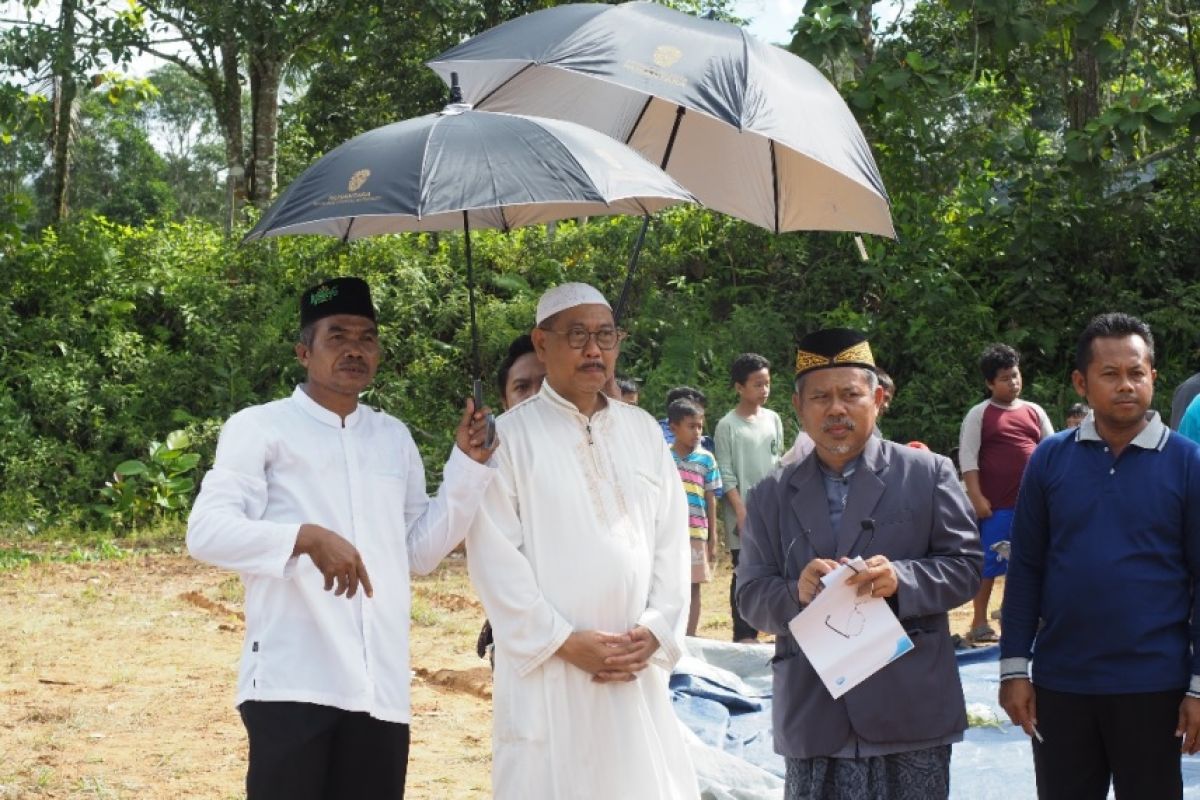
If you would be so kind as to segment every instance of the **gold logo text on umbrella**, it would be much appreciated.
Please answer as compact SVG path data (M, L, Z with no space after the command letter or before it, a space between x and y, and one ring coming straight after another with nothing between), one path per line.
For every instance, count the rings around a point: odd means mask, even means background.
M682 52L679 48L668 45L660 45L655 50L653 54L653 60L656 65L665 69L670 67L676 63L682 56Z
M351 177L348 183L348 191L352 193L357 191L366 181L370 177L371 173L369 169L363 169L355 172Z

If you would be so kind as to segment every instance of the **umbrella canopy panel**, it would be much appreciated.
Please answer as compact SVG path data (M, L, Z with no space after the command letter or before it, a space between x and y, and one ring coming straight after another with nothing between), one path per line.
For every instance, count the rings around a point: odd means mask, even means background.
M557 6L513 20L466 41L429 63L447 82L452 71L463 77L467 100L484 109L575 121L625 142L655 163L661 163L678 108L687 109L665 168L707 206L777 232L793 230L852 230L894 236L886 192L869 148L854 117L834 87L809 63L730 24L695 18L654 3L634 2L620 5L588 4Z
M471 110L465 106L451 106L444 112L388 125L353 138L321 158L293 182L246 238L246 242L273 235L311 233L351 239L386 233L462 229L465 218L471 228L510 228L580 216L653 213L672 204L695 199L667 175L622 144L585 127L569 122Z

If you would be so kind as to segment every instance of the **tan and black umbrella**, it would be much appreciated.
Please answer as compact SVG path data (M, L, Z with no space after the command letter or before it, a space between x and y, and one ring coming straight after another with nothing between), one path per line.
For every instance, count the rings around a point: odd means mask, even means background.
M835 88L811 64L728 23L694 17L652 2L630 2L617 5L586 3L562 5L528 14L479 34L433 59L428 65L449 82L452 71L463 77L466 99L480 109L529 114L581 123L627 144L664 169L705 206L778 233L799 230L852 231L894 237L889 199L862 130Z

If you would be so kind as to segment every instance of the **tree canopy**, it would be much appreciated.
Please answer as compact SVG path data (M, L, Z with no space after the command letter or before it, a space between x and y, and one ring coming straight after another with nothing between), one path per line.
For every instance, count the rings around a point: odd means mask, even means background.
M295 295L308 282L333 274L364 274L376 288L390 364L368 399L411 423L431 467L443 459L468 370L461 237L453 234L387 237L345 245L310 237L240 246L223 232L230 190L239 200L235 238L277 191L323 152L372 127L440 108L445 88L422 63L467 35L553 2L178 3L143 0L112 18L89 0L75 0L71 35L63 17L7 26L0 39L0 381L0 521L102 520L89 512L115 466L183 427L207 464L221 419L239 407L279 396L299 377L290 357ZM1068 381L1073 340L1092 313L1121 309L1147 318L1158 337L1158 407L1164 409L1174 384L1193 371L1200 332L1200 63L1195 4L1174 0L911 0L902 7L865 0L808 0L787 45L834 81L864 129L889 191L899 241L866 238L864 262L849 234L772 234L702 209L672 209L654 220L643 256L620 371L644 381L643 404L660 413L666 388L688 382L710 393L713 419L734 401L725 372L734 354L753 349L777 366L773 405L789 420L787 374L795 336L818 325L843 324L864 328L900 389L883 429L895 439L921 439L943 453L954 445L961 416L984 391L975 362L984 344L1004 340L1023 353L1027 397L1044 404L1057 424L1073 397ZM616 295L638 221L617 219L478 235L473 245L484 280L480 318L491 365L529 321L539 292L561 279L591 280ZM119 71L134 53L170 56L144 79ZM733 3L675 2L675 6L729 17ZM230 165L245 166L246 182L225 179Z

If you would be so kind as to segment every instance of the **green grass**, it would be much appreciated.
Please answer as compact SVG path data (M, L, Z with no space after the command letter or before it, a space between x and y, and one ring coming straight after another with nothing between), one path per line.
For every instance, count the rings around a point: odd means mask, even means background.
M122 547L111 540L102 539L86 545L80 544L66 546L61 542L39 543L38 549L27 549L23 547L0 547L0 572L16 571L40 563L90 563L108 560L115 560L127 557L132 551Z
M0 572L6 572L26 567L31 564L40 562L45 559L40 554L16 548L0 548Z
M153 525L134 529L90 529L64 525L39 530L30 526L0 526L0 572L9 572L42 563L90 563L123 559L138 551L163 552L179 552L184 546L186 526L183 520L162 520Z

